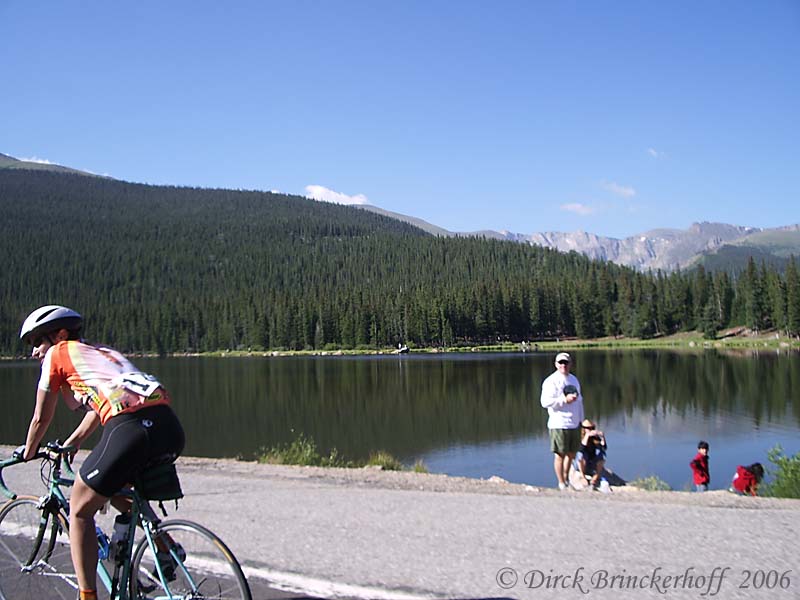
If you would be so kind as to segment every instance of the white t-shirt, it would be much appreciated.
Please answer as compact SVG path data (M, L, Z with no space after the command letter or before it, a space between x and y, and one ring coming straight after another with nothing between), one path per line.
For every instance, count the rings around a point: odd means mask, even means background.
M562 375L559 371L555 371L543 381L540 401L543 408L547 408L549 416L548 423L548 429L574 429L579 427L584 417L583 399L579 381L573 374ZM578 396L576 401L572 403L567 403L565 398L564 389L569 384L576 388Z

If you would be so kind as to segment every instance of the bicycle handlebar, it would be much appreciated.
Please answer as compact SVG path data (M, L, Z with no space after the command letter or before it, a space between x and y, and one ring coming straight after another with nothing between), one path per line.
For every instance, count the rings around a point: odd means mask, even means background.
M74 446L62 446L60 442L57 440L47 443L44 449L40 449L32 458L27 461L20 456L16 456L0 461L0 493L12 500L17 499L17 494L10 490L6 485L3 479L2 472L4 468L25 462L41 459L47 460L54 464L54 467L62 465L67 474L74 478L74 473L70 465L69 456L75 452Z
M17 499L17 495L13 492L6 486L2 476L2 470L6 467L14 465L25 461L20 457L12 457L2 461L0 461L0 492L5 496L11 500Z

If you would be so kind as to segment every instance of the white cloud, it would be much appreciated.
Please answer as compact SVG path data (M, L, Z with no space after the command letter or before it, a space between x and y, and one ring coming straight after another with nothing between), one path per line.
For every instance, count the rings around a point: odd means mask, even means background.
M351 196L335 191L319 185L308 185L305 189L307 197L315 200L336 203L346 205L360 205L369 204L368 198L362 194Z
M661 152L653 148L648 148L647 152L652 158L657 159L663 158L667 155L665 154L667 153Z
M636 195L636 191L633 187L621 185L614 182L607 182L603 183L602 187L606 190L624 198L631 198Z
M568 203L560 206L560 209L567 212L571 212L578 215L583 216L587 216L593 214L596 210L592 207L584 204L578 203Z

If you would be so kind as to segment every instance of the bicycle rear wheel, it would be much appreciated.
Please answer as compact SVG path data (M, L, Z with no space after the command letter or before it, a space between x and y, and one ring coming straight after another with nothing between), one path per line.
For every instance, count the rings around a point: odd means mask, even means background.
M73 600L77 594L78 586L70 555L68 530L64 517L36 507L40 499L31 497L21 497L5 505L0 512L0 600L41 600L47 598Z
M188 521L175 520L160 523L156 534L159 568L156 567L156 559L145 538L140 541L133 555L131 570L131 597L136 600L148 600L171 597L223 600L251 600L249 586L238 562L226 545L212 532L198 524ZM169 593L165 590L158 570L164 577Z

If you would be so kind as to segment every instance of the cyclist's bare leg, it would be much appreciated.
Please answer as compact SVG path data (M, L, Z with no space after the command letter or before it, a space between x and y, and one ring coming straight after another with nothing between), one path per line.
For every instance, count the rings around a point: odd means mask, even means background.
M117 510L121 513L125 513L130 512L132 505L132 498L129 496L120 495L114 496L111 500L111 505Z
M70 543L72 560L75 567L79 585L81 590L96 590L96 573L98 556L97 539L95 529L94 516L106 502L108 498L99 494L87 486L81 477L77 475L70 495Z

